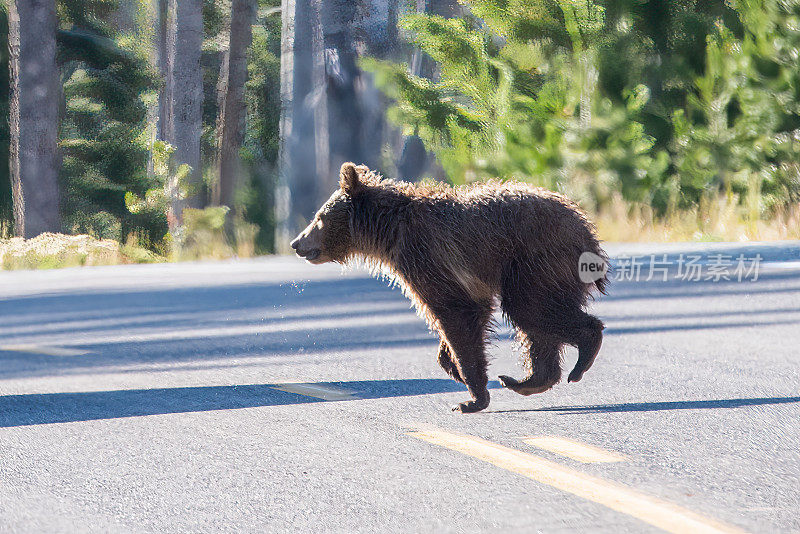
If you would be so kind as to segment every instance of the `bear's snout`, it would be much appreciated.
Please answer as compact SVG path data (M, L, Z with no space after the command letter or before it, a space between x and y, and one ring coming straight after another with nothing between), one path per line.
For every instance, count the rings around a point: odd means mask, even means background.
M322 255L321 231L313 222L290 243L291 248L295 251L297 255L305 259L310 262L314 263L321 259Z
M290 244L291 248L295 251L297 255L310 260L314 256L319 255L320 250L315 244L309 243L310 239L306 239L301 235L294 239Z

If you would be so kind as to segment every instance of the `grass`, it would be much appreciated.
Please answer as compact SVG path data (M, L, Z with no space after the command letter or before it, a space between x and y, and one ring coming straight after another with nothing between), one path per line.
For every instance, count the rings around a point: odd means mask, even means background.
M602 240L612 242L710 242L729 241L738 242L800 239L800 205L795 205L792 209L777 213L768 219L753 217L745 207L723 197L707 202L694 209L673 212L661 218L656 217L649 206L629 204L614 198L607 209L590 217L595 223Z
M0 238L0 270L28 269L51 269L68 267L194 260L223 259L234 257L250 257L254 255L255 226L238 223L233 226L235 246L230 245L223 228L224 217L209 218L204 210L198 210L198 217L188 217L181 247L168 253L166 257L153 253L133 239L124 244L111 240L97 239L87 235L43 234L33 239L11 238ZM677 211L661 218L656 217L649 206L625 203L621 198L613 199L604 210L591 216L602 240L610 242L675 242L760 241L800 239L800 205L765 219L754 217L753 213L733 200L722 198L702 204L691 210Z
M32 239L12 238L2 238L8 229L0 227L0 270L16 270L49 269L84 266L110 265L175 261L218 260L236 257L252 257L255 253L256 226L235 220L232 226L233 237L229 238L224 228L226 213L218 208L208 208L203 210L186 210L179 241L163 246L163 255L156 254L145 247L137 236L132 235L124 245L114 240L98 239L88 235L73 235L46 233Z
M0 239L0 267L4 270L33 269L50 269L82 266L128 264L133 263L151 263L165 261L161 257L142 248L129 245L120 245L117 241L97 239L87 235L71 235L46 233L31 239L16 238Z

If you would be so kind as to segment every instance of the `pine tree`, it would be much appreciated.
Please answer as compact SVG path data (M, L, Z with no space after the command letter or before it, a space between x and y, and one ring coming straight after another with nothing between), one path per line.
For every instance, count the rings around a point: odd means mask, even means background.
M239 153L244 138L245 108L245 86L247 78L247 52L252 40L252 26L255 16L256 6L254 0L233 0L232 4L228 46L222 64L220 79L220 106L218 111L217 132L217 182L213 196L214 204L233 208L237 174L240 172Z
M106 21L113 16L112 6L100 3L92 8L77 0L63 3L60 31L58 35L60 68L65 102L59 137L64 160L61 178L66 230L73 233L87 233L97 236L125 241L130 234L140 234L144 243L161 241L166 230L164 214L154 213L130 213L125 204L126 193L142 195L154 187L161 187L156 178L147 174L147 164L150 140L148 133L146 97L156 88L156 74L149 68L146 49L140 43L148 41L138 34L119 34ZM140 27L144 27L146 20L140 20Z
M796 64L798 7L795 0L688 1L646 0L570 1L470 0L470 15L450 20L427 14L408 15L401 23L414 43L436 60L441 77L435 82L412 75L406 65L372 60L366 64L395 103L389 116L408 133L417 133L436 154L453 183L493 177L522 179L567 192L591 208L599 208L619 193L628 201L652 206L657 213L697 205L710 196L724 194L732 202L751 203L760 198L769 206L784 206L798 199L798 164L795 138L800 124L797 105L800 94Z
M10 169L14 214L14 231L19 236L30 238L45 232L59 232L61 228L60 201L58 178L60 162L57 150L58 132L59 80L56 59L56 30L57 24L55 0L12 0L9 5L9 43L11 72L10 123Z

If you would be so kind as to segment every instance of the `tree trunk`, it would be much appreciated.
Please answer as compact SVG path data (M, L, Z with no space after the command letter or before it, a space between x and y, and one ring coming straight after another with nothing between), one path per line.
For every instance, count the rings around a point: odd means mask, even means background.
M457 0L426 0L421 2L417 1L418 10L425 10L425 12L440 16L446 18L453 18L463 16L468 10ZM420 3L424 4L421 9L420 8Z
M362 2L347 0L283 0L283 13L281 98L282 102L280 166L279 185L276 191L277 247L279 251L287 251L289 241L298 230L305 226L320 204L337 187L339 166L345 161L365 162L375 166L379 163L383 137L383 120L384 104L372 87L372 81L358 69L358 57L364 53L385 55L396 38L396 0L366 0Z
M404 138L401 154L397 162L399 176L401 180L414 182L420 179L427 172L444 178L444 173L432 155L426 151L422 139L416 135L411 135ZM464 15L465 8L455 0L416 0L416 11L437 15L446 18L452 18ZM437 74L437 66L433 59L420 49L415 47L410 64L411 73L416 76L434 80Z
M137 30L137 20L139 16L139 2L129 1L123 1L117 3L111 18L114 27L118 32L131 34Z
M279 185L276 191L276 217L278 224L276 235L276 249L280 252L290 251L288 243L300 229L304 227L317 208L317 185L312 74L313 67L312 40L314 26L318 24L318 0L282 0L281 83L280 162Z
M151 68L159 74L162 81L166 79L165 73L166 57L166 33L167 11L166 0L149 0L149 6L146 23L151 24L154 29L149 49L149 61ZM155 173L154 164L154 145L155 141L163 139L162 132L165 99L164 98L164 86L159 86L156 102L148 107L147 116L147 122L150 129L148 134L150 138L147 165L147 173L149 177Z
M339 181L337 170L346 161L365 163L365 154L362 146L363 112L358 96L358 83L361 72L357 63L354 29L358 7L357 3L346 0L322 0L321 23L324 48L324 78L317 82L318 86L324 87L327 107L324 123L318 123L319 134L327 140L326 146L328 151L324 168L319 168L322 185L319 202L332 193ZM380 137L381 132L372 132Z
M253 0L232 0L229 46L223 59L220 80L220 103L217 130L218 153L217 158L218 181L214 190L214 204L233 208L234 195L239 167L239 152L244 137L245 111L245 85L247 78L247 53L252 37L252 26L255 16L256 7Z
M180 224L182 209L187 206L197 208L202 207L205 194L202 179L200 144L202 129L203 86L201 60L203 33L202 0L168 0L169 21L167 32L167 69L165 97L167 108L164 119L164 139L175 148L173 157L176 166L186 164L192 169L188 182L189 195L184 203L178 193L173 193L172 211L170 219L172 228ZM179 184L171 184L173 192L177 191Z
M59 76L56 60L56 29L57 25L55 0L12 0L9 4L10 102L10 166L16 235L28 238L34 237L44 232L61 232L58 177L60 162L57 145L60 89Z
M159 140L165 140L164 126L169 107L166 92L167 81L169 74L169 58L167 42L169 15L167 0L154 0L155 7L157 15L157 34L156 38L157 42L157 66L163 85L159 89L158 112L156 135Z
M400 137L398 129L389 123L386 117L390 101L376 85L373 74L359 70L359 78L356 84L356 88L362 114L361 138L360 140L363 162L371 168L386 173L389 169L383 169L383 152L385 145L391 150L396 149L397 141ZM361 19L354 39L357 58L368 56L386 60L397 60L406 59L397 54L398 46L397 22L399 6L399 0L373 0L373 14L381 13L380 19L374 16ZM381 31L373 30L376 25Z

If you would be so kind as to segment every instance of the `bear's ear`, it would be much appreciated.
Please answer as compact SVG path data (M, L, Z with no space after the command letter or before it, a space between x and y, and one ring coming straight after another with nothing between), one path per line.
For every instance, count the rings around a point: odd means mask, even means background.
M343 191L351 195L356 193L363 188L363 184L360 179L359 172L360 168L351 162L346 162L341 166L340 173L340 186Z

